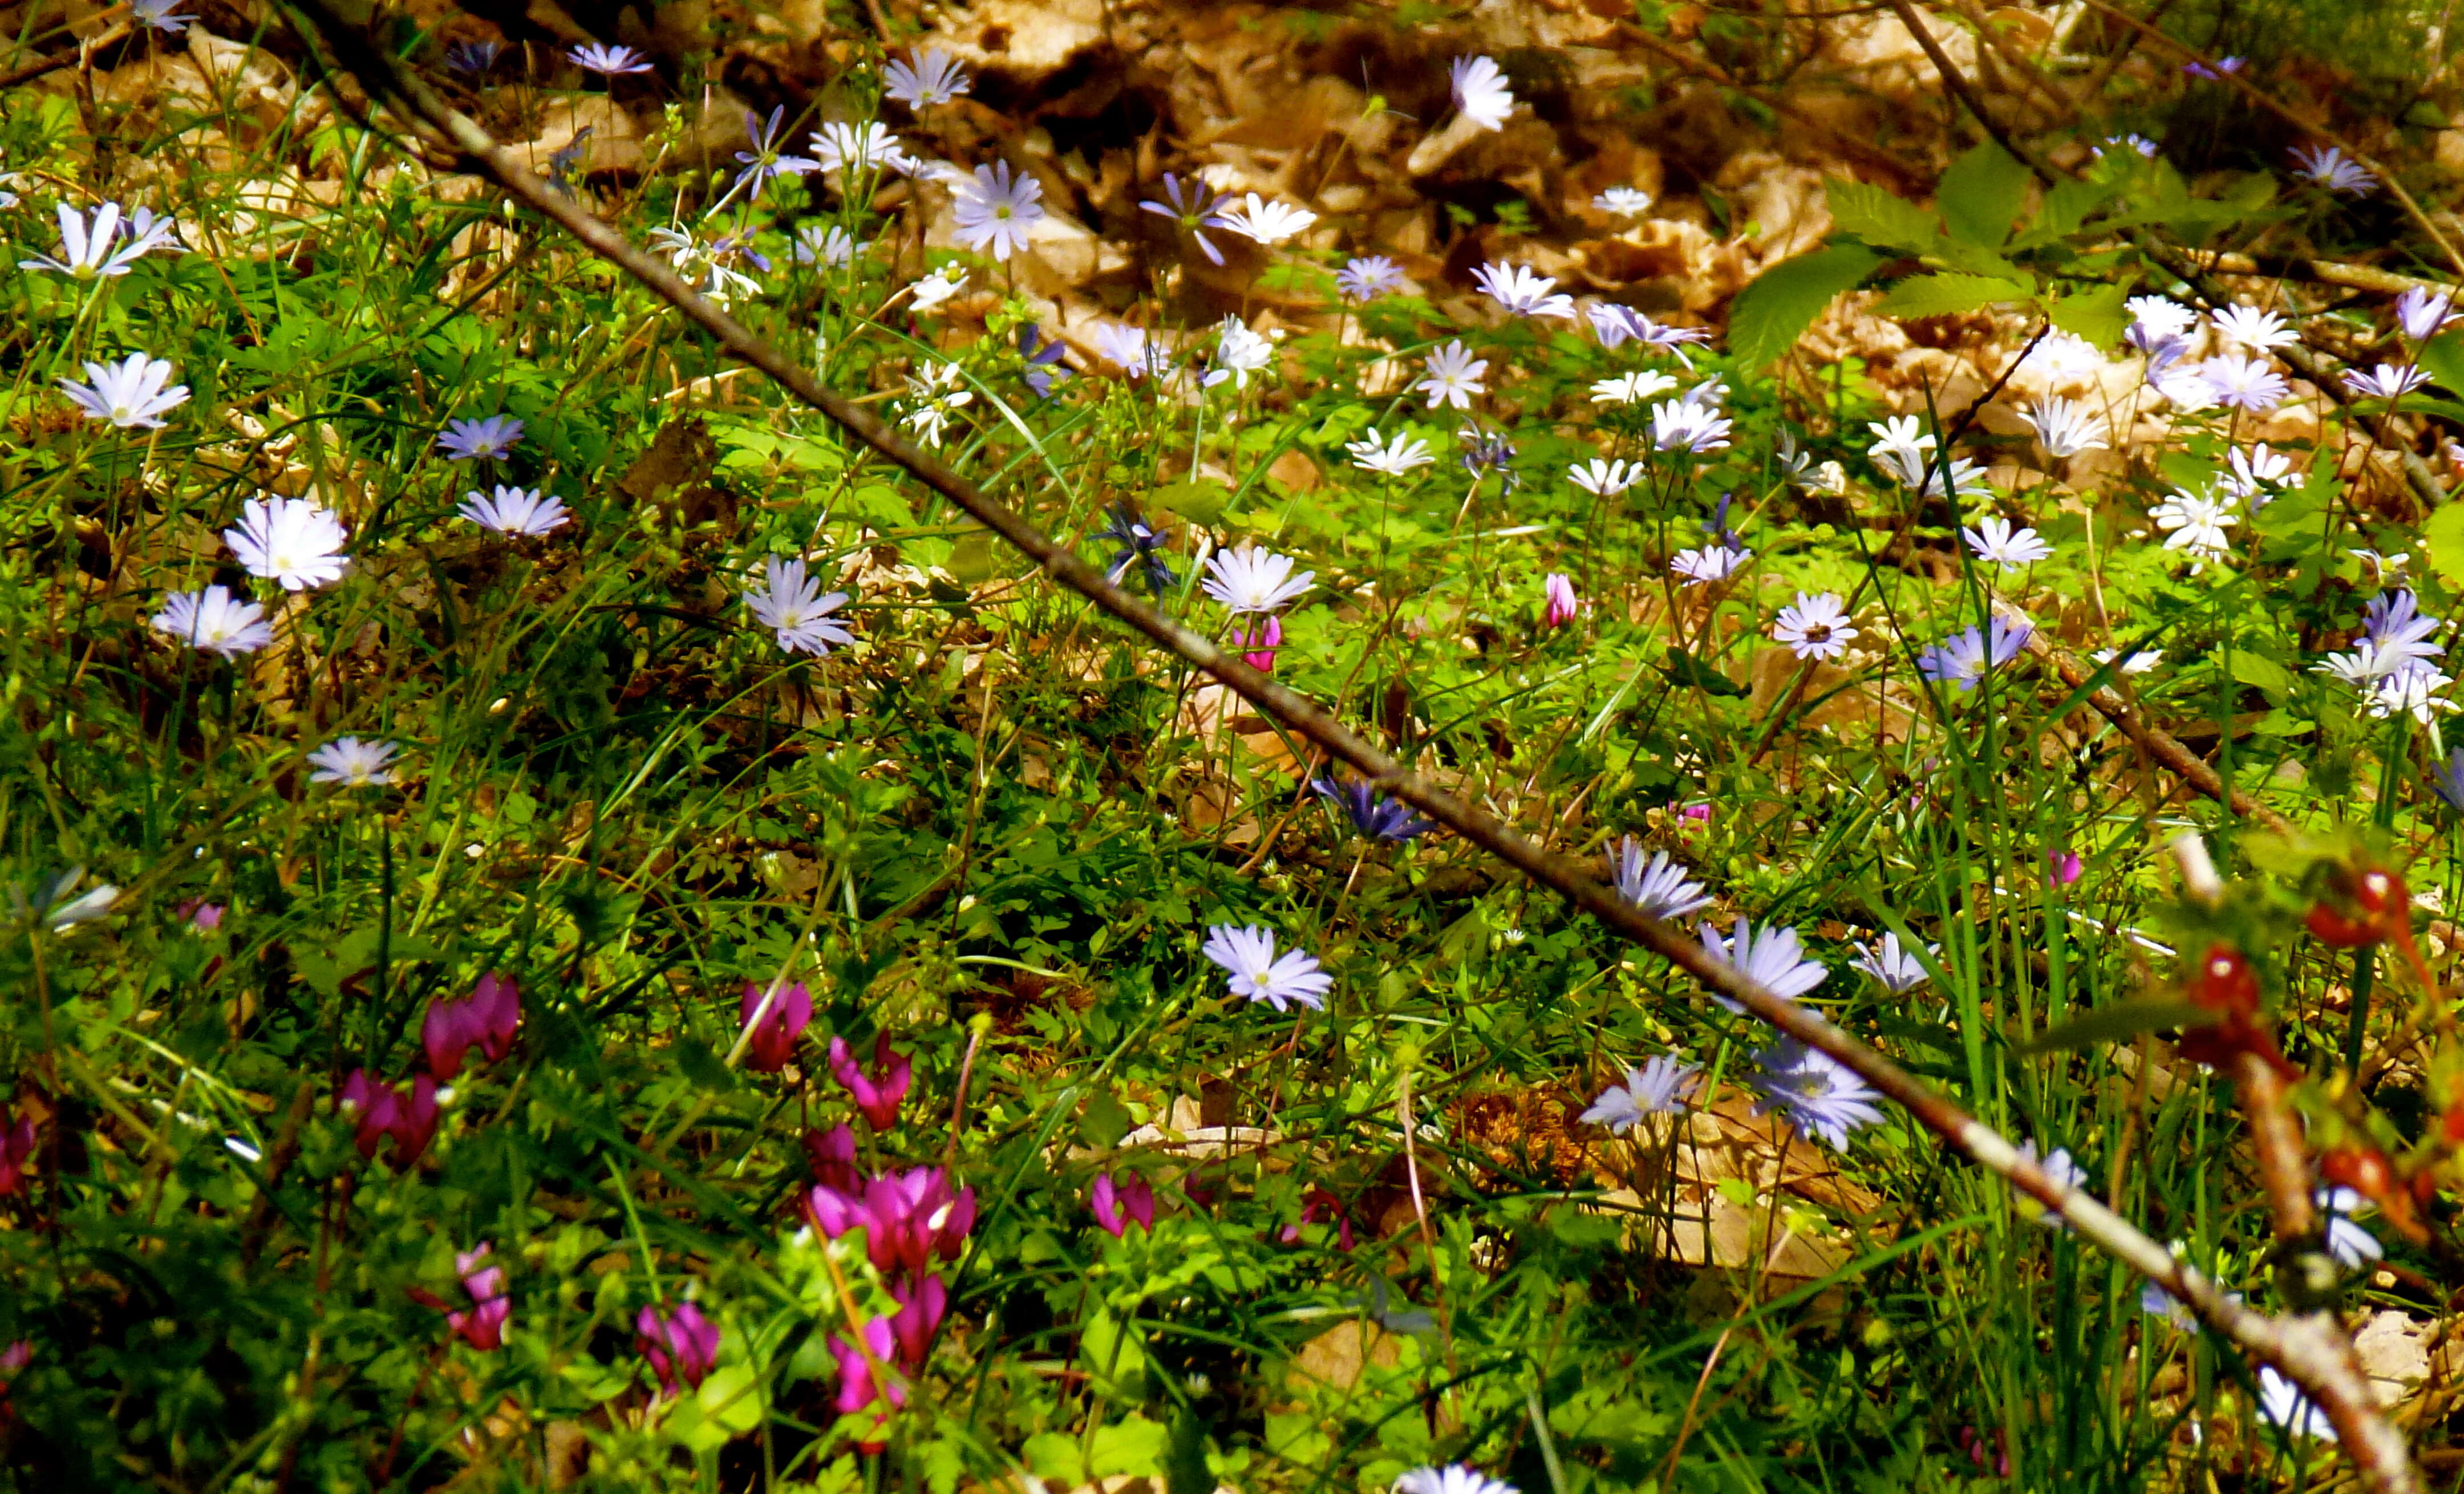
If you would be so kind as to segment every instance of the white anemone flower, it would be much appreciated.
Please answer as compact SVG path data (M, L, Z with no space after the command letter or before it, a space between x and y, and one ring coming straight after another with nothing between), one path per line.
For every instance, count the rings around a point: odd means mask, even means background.
M161 416L189 400L189 390L185 384L165 386L174 370L170 363L135 352L117 363L84 362L88 384L60 380L62 391L91 419L107 422L119 428L162 428Z
M341 579L349 561L341 552L347 537L336 516L316 502L302 498L264 497L246 500L239 522L221 536L249 574L275 581L288 590L298 591L321 586Z
M164 598L164 608L149 620L153 629L205 652L226 657L257 650L272 643L273 632L259 604L233 597L227 587L216 585L198 591L170 593Z
M845 592L821 593L819 584L808 578L803 560L771 557L764 560L765 586L745 591L742 600L762 626L771 629L781 650L826 656L831 647L852 644L854 636L831 614L848 599Z
M1277 957L1274 934L1260 926L1211 925L1201 955L1229 973L1230 994L1272 1006L1279 1014L1294 1003L1321 1011L1332 981L1313 956L1295 949Z
M1218 551L1207 560L1207 575L1200 584L1207 595L1235 614L1275 612L1308 592L1313 585L1314 571L1293 575L1294 558L1243 545L1235 550Z

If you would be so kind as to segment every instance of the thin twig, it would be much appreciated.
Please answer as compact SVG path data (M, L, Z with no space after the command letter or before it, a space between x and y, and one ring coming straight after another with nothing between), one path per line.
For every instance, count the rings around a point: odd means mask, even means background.
M1771 992L1670 926L1626 903L1577 862L1553 854L1493 817L1444 793L1303 697L1111 583L1101 570L820 381L802 364L705 300L664 263L630 246L614 229L556 193L539 177L340 17L327 0L297 0L297 6L363 85L389 96L466 155L474 170L648 287L729 350L1032 559L1048 576L1224 685L1369 780L1371 786L1413 806L1562 896L1617 934L1661 955L1705 988L1850 1069L1951 1148L2063 1217L2077 1232L2150 1279L2256 1360L2275 1367L2326 1411L2350 1453L2382 1494L2419 1494L2421 1487L2401 1437L2377 1410L2366 1381L2351 1367L2349 1341L2309 1318L2273 1319L2244 1306L2089 1195L2053 1176L2000 1135L1811 1008Z

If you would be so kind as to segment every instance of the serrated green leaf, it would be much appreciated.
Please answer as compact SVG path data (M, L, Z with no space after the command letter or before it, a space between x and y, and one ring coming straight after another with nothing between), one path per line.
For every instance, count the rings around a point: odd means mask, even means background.
M2008 241L2024 206L2031 175L2028 167L1990 140L1963 155L1946 171L1937 188L1936 201L1952 236L1970 243L1998 247Z
M2067 179L2048 189L2023 241L2030 243L2049 243L2076 232L2091 214L2110 201L2122 187L2122 182L2110 180Z
M1761 368L1782 357L1837 295L1853 288L1884 260L1882 255L1859 245L1835 245L1814 253L1790 259L1769 269L1745 287L1732 304L1728 332L1728 347L1743 367Z
M2124 305L2131 287L2125 283L2117 283L2056 299L2049 310L2049 319L2056 327L2073 334L2102 349L2120 341L2127 329L2128 318Z
M1913 254L1928 252L1941 235L1933 213L1877 186L1837 179L1825 179L1828 205L1837 230L1876 245Z
M1910 319L1968 313L1993 303L2027 299L2033 294L2028 287L1998 277L1959 274L1946 274L1911 277L1899 283L1877 309L1883 316Z
M2422 538L2429 551L2432 570L2453 586L2464 587L2464 503L2451 502L2431 515L2422 527Z

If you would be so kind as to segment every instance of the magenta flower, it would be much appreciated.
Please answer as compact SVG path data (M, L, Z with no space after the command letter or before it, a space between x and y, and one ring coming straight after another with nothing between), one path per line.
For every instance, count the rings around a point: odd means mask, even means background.
M2076 883L2081 875L2082 864L2080 857L2076 852L2056 851L2048 853L2051 883L2055 885L2067 886Z
M663 1315L646 1305L636 1318L637 1347L658 1375L665 1393L673 1394L679 1379L696 1389L716 1362L721 1330L708 1320L695 1304L689 1301L679 1304L671 1313Z
M503 1330L510 1317L510 1298L505 1288L505 1272L492 1261L493 1245L484 1241L473 1250L456 1253L455 1269L473 1305L469 1310L447 1310L448 1328L476 1351L490 1351L501 1347Z
M384 1085L360 1067L347 1076L339 1096L339 1108L357 1115L356 1145L363 1159L372 1161L382 1140L389 1136L394 1142L394 1167L402 1170L414 1164L429 1146L438 1125L437 1083L429 1074L416 1075L407 1097L394 1087Z
M438 1083L450 1082L458 1074L470 1047L478 1045L488 1063L499 1062L508 1053L519 1022L519 992L512 977L492 972L481 977L471 996L457 1000L432 1001L422 1022L422 1041L431 1074Z
M801 981L781 987L758 1023L754 1020L769 988L760 982L747 981L740 1002L740 1021L749 1030L744 1066L752 1072L777 1072L784 1067L792 1056L798 1039L811 1019L812 1003L808 989Z
M206 933L217 931L226 911L225 907L198 899L184 902L175 909L175 916L185 920L192 931Z
M877 1036L873 1059L874 1074L868 1075L856 1063L845 1039L833 1036L829 1047L829 1064L832 1073L853 1097L855 1104L875 1131L887 1131L893 1125L912 1082L912 1060L891 1051L888 1032Z
M20 1116L0 1126L0 1197L10 1197L20 1191L31 1166L36 1140L35 1125L32 1118ZM0 1110L0 1117L8 1114L7 1110Z
M860 1194L817 1184L807 1195L807 1209L817 1229L833 1241L854 1228L865 1229L869 1259L879 1272L902 1271L920 1276L936 1260L956 1260L976 1219L976 1198L972 1188L952 1189L942 1169L926 1167L869 1178Z
M1545 626L1551 628L1561 627L1575 619L1579 611L1579 601L1570 577L1557 573L1549 573L1544 580L1546 605L1543 622Z
M863 1179L855 1165L857 1150L856 1138L850 1127L842 1124L827 1131L808 1130L803 1132L803 1141L817 1181L843 1194L854 1194L862 1189Z
M906 1386L893 1378L886 1387L875 1387L872 1366L876 1363L887 1366L895 1355L896 1345L893 1328L890 1319L876 1317L864 1325L862 1335L870 1359L835 1333L828 1336L827 1344L837 1359L841 1382L834 1405L842 1415L852 1415L875 1407L876 1428L887 1424L890 1408L906 1404ZM887 1444L861 1440L858 1445L869 1451Z
M1151 1185L1138 1177L1117 1185L1109 1173L1098 1176L1091 1190L1090 1207L1098 1225L1116 1238L1124 1237L1128 1223L1133 1221L1149 1232L1154 1231L1155 1198Z
M927 1275L914 1282L892 1281L890 1290L901 1306L891 1321L899 1366L911 1373L919 1372L925 1363L932 1339L946 1313L948 1294L946 1286L937 1275Z
M10 1344L4 1349L0 1349L0 1372L11 1376L25 1369L30 1364L33 1354L32 1341L20 1339Z
M1243 654L1243 662L1262 672L1271 672L1276 659L1276 651L1284 642L1284 634L1279 616L1269 613L1254 630L1237 626L1232 634L1232 642L1250 649Z

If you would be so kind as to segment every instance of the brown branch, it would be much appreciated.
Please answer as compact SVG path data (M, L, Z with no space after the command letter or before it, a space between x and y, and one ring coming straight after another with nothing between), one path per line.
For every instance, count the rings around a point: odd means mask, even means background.
M628 245L614 229L555 192L517 158L444 102L332 11L330 0L296 0L346 69L451 141L484 177L657 294L730 351L1027 555L1048 575L1350 765L1379 790L1413 806L1560 895L1622 937L1661 955L1707 990L1846 1066L1949 1146L2063 1217L2078 1231L2155 1282L2254 1357L2277 1368L2328 1411L2345 1443L2384 1494L2419 1494L2400 1439L2376 1412L2364 1379L2299 1320L2274 1320L2245 1307L2096 1199L2051 1175L1999 1134L1809 1007L1773 994L1670 926L1625 902L1582 865L1549 851L1493 817L1444 793L1347 728L1321 708L1111 583L1102 571L930 454L915 449L865 408L825 387L808 369L700 297L667 265Z
M2204 795L2227 805L2231 811L2278 833L2291 833L2292 823L2237 787L2229 788L2211 766L2172 735L2145 721L2134 703L2111 687L2101 685L2088 694L2087 703L2120 729L2142 752ZM2068 687L2077 691L2099 670L2051 641L2040 628L2032 632L2024 648L2046 663Z

